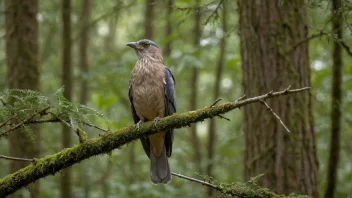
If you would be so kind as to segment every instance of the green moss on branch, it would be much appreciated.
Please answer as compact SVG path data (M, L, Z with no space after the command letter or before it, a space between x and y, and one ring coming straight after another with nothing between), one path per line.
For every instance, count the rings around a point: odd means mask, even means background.
M0 180L0 197L5 197L19 189L26 186L35 181L46 176L55 174L61 170L81 161L96 155L108 153L115 149L120 147L125 144L138 139L143 135L155 133L159 131L163 131L169 128L179 128L219 115L248 104L258 102L265 99L304 91L310 88L303 88L301 89L291 90L287 89L279 92L272 92L256 97L245 99L241 99L212 107L208 107L194 111L174 115L161 119L158 123L157 127L154 127L153 122L148 122L144 124L138 129L133 126L125 127L116 131L104 133L101 137L87 140L71 148L65 149L57 153L40 159L36 159L35 162L21 169L16 172L5 177Z

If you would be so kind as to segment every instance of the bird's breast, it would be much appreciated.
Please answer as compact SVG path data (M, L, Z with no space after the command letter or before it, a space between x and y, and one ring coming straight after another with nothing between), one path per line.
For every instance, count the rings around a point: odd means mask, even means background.
M133 102L137 115L142 119L147 120L152 120L156 117L164 117L165 112L164 91L164 77L165 77L163 65L148 65L144 62L141 63L145 65L136 65L132 72L131 77L132 92Z

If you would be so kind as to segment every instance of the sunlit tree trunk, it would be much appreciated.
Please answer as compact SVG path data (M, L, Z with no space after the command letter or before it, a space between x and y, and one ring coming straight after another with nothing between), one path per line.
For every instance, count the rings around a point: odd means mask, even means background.
M331 110L331 126L330 147L330 151L329 155L328 164L327 187L325 193L325 198L333 198L336 187L337 176L337 170L339 161L340 143L341 114L342 96L341 90L342 74L343 65L342 50L341 46L338 42L343 39L343 33L342 6L342 0L332 0L332 11L333 17L332 32L336 35L336 39L333 44L333 48L332 57L333 61L332 74L332 84L331 88L332 90L331 95L332 99Z
M200 146L199 139L197 135L197 128L196 124L192 124L190 128L191 134L191 138L190 138L192 146L194 159L193 160L196 165L199 172L200 173L202 173L202 160ZM198 80L199 70L197 67L193 67L191 72L190 81L191 94L190 95L190 110L195 110L197 107L198 84ZM200 44L201 30L201 15L200 10L195 10L194 15L194 19L193 40L194 46L198 51L200 47L199 42ZM199 0L196 1L196 7L200 4Z
M226 1L224 1L222 5L222 29L223 33L222 37L220 41L220 50L215 73L215 79L213 95L213 99L214 101L219 97L220 89L220 83L225 59L226 41L227 25L227 10ZM207 174L209 176L213 176L214 154L215 150L216 136L216 123L214 118L213 118L211 119L210 119L208 135L208 146L207 144L208 152ZM208 196L212 195L213 188L208 188Z
M287 132L276 118L262 104L248 105L244 107L245 161L245 180L262 173L265 175L259 181L260 185L274 190L278 193L284 193L288 194L292 192L318 197L318 163L316 153L315 137L312 110L311 94L308 92L266 101L281 118L291 131ZM284 1L281 6L279 0L273 1L239 0L240 24L240 34L244 92L248 97L265 93L274 90L281 90L286 88L290 85L294 88L310 86L310 72L308 56L308 43L303 43L292 50L294 44L307 39L306 6L303 0Z
M72 84L71 51L71 0L62 0L62 23L63 21L62 33L62 83L64 87L64 95L68 100L72 100ZM68 168L63 171L61 178L61 198L73 198L72 191L72 173L71 168ZM71 145L71 139L72 133L71 129L67 126L63 124L62 127L62 144L63 148L69 148Z
M88 86L89 64L88 56L89 36L89 27L91 4L91 0L82 0L81 5L81 36L79 46L79 60L81 79L81 83L80 90L81 88L80 99L80 104L86 105L87 104L88 96ZM83 176L84 180L83 179L84 186L85 198L89 198L90 196L90 183L89 185L90 180L90 176L88 173L88 168L90 167L82 166L81 165L80 171Z
M6 0L5 3L6 46L6 52L8 75L8 88L39 90L40 84L39 52L38 45L38 23L37 19L38 5L38 0L29 0L25 1L17 0ZM40 151L40 135L38 127L31 127L33 134L26 130L18 130L9 134L9 150L10 156L26 158L30 158L39 157ZM29 164L25 162L15 161L11 161L10 166L10 171L14 172ZM31 197L39 197L39 182L29 186L31 189ZM19 192L11 197L22 197L22 192ZM34 133L35 139L33 140L32 136Z

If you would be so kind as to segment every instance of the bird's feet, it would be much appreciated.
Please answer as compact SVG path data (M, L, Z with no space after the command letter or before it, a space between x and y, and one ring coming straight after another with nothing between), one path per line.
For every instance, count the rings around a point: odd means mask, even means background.
M141 124L145 123L143 122L145 121L141 120L136 124L136 126L139 130Z
M154 125L156 128L156 126L158 122L161 118L160 117L156 117L155 119L154 117Z

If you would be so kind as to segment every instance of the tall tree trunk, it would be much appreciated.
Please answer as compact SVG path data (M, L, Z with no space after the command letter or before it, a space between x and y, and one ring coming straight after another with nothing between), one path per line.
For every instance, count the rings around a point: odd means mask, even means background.
M85 105L87 104L88 92L88 82L87 77L89 70L88 56L87 52L89 43L89 34L88 29L90 14L91 0L82 0L82 5L81 26L82 24L81 31L81 35L79 47L81 49L79 50L80 54L79 62L81 73L81 86L80 103Z
M38 47L38 23L37 19L38 5L38 0L29 0L25 1L17 0L5 0L5 6L6 10L5 14L6 44L6 51L8 75L8 88L39 90L40 86L39 50ZM38 127L32 127L35 137L34 143L29 132L21 129L9 134L9 147L11 156L29 158L39 157L40 151L40 135ZM15 161L11 161L10 166L10 171L14 172L28 165L26 162ZM39 181L30 186L31 190L31 197L39 197ZM12 197L22 197L21 191Z
M153 29L154 11L154 4L155 4L154 0L146 0L145 3L146 3L145 8L145 23L144 21L145 27L145 38L148 39L153 39Z
M331 110L331 125L330 148L329 159L328 164L327 187L325 193L325 198L333 198L336 186L337 176L337 169L339 161L340 143L341 114L342 95L341 92L342 72L343 66L342 49L339 43L343 38L342 9L342 0L332 0L332 8L333 20L332 28L333 32L337 37L333 44L333 50L332 54L333 62L332 72L333 74L332 78L331 95L332 99Z
M213 97L214 101L219 97L220 89L220 82L222 74L224 61L225 61L226 39L226 34L228 30L227 23L227 10L226 1L224 1L222 5L222 29L223 33L222 37L220 41L220 51L217 63L217 65L215 73L216 75L214 87L214 92L213 90L214 95ZM210 119L208 135L208 146L207 144L208 152L207 174L207 175L212 176L213 174L214 156L215 149L216 135L216 126L215 119L213 118L211 119ZM213 190L212 188L208 188L208 196L210 197L212 194Z
M88 82L89 66L88 56L89 34L89 27L88 29L89 24L91 5L91 0L82 0L81 9L82 14L81 15L81 36L79 46L79 60L81 79L81 85L80 90L81 88L80 99L80 104L86 105L87 104L88 96ZM84 166L81 166L80 171L84 179L83 181L84 185L85 198L89 198L90 193L90 189L89 180L90 182L88 171L88 167Z
M244 109L245 153L245 179L264 173L265 174L260 180L260 184L274 190L279 194L295 192L309 195L318 198L318 163L316 153L314 127L312 112L311 94L307 92L298 95L282 97L267 102L289 128L291 133L286 132L278 120L261 104L253 105L247 105ZM308 57L308 43L303 43L293 50L288 49L293 44L307 39L306 8L303 0L284 1L283 5L279 5L279 0L273 1L239 0L240 24L240 34L244 92L248 97L265 93L272 90L286 89L290 84L294 88L310 86L310 71Z
M199 139L197 135L197 128L196 124L192 124L190 128L191 134L191 141L193 152L194 157L193 158L194 162L197 166L199 173L202 173L202 165L201 161L202 161ZM198 91L197 93L198 87L198 81L199 69L195 67L194 67L191 72L190 81L191 92L190 99L190 110L195 110L197 107L197 99ZM200 45L199 45L201 34L201 15L200 10L196 9L194 15L194 38L193 43L194 41L194 47L198 50L200 50ZM196 0L196 6L199 6L200 2L200 0Z
M172 16L174 0L168 0L166 4L167 7L166 8L167 12L166 19L165 36L167 39L164 49L163 54L167 57L169 57L171 53L171 45L172 41L171 41L170 37L172 34Z
M64 95L68 100L72 100L72 75L71 60L72 62L71 55L71 0L62 0L62 22L63 20L62 37L62 83L64 86ZM71 168L68 168L63 171L61 178L61 198L73 198L72 191L72 177ZM69 148L71 145L71 137L72 133L70 128L63 124L62 127L62 144L63 148Z

